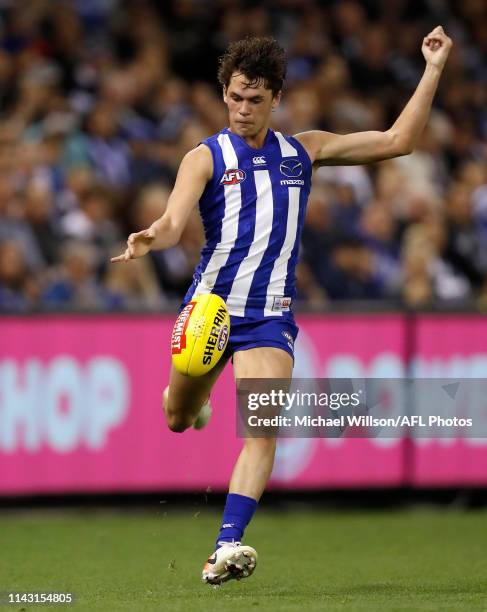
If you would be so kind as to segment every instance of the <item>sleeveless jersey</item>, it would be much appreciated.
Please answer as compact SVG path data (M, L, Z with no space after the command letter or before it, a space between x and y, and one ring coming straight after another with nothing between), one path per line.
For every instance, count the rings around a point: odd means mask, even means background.
M211 150L214 168L213 175L200 199L199 206L205 232L206 242L190 288L183 303L188 302L194 295L211 292L218 294L225 300L231 316L259 318L280 316L289 311L295 292L295 269L307 202L311 184L312 165L309 157L301 144L294 138L269 129L262 148L256 149L249 146L243 138L225 129L202 142Z

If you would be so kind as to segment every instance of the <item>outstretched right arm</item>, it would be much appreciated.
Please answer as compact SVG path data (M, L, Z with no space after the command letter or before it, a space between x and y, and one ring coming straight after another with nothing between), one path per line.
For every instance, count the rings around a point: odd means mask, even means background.
M127 241L127 247L124 253L111 259L111 262L125 262L144 255L151 250L156 250L170 248L178 243L189 216L199 200L207 183L211 178L213 171L213 161L211 153L208 147L200 144L198 147L188 152L181 162L175 184L168 201L167 207L163 215L148 228L144 230L130 235Z

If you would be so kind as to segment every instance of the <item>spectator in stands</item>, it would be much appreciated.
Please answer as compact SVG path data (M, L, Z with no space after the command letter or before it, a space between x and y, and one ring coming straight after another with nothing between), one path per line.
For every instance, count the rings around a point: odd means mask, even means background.
M74 209L65 215L62 221L62 230L65 237L88 242L96 249L96 262L99 267L105 266L113 246L121 239L119 228L114 219L115 205L113 192L107 187L100 185L94 185L84 191L81 195L78 208Z
M20 243L14 240L6 240L0 243L0 311L15 312L25 312L37 305L39 292L39 285L29 273L23 253L23 249Z
M51 274L52 278L47 281L43 293L43 302L47 308L75 310L93 310L106 308L109 303L106 291L98 282L96 273L97 267L97 255L96 250L92 245L78 241L71 240L64 243L61 250L61 264Z

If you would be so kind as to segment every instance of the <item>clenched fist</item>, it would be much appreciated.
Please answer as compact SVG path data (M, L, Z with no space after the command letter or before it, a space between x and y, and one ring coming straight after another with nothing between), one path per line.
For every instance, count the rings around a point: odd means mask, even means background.
M452 46L452 41L446 34L441 26L438 26L433 30L423 39L422 52L427 63L441 69L443 68Z

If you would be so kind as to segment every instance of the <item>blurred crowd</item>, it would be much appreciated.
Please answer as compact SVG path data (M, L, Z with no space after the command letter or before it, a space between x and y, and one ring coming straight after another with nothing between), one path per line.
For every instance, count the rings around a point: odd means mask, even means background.
M109 257L122 251L127 234L145 228L163 213L182 155L227 124L226 111L216 81L217 58L230 42L248 35L274 35L289 52L288 78L283 100L274 117L274 128L290 134L309 129L323 129L341 133L389 128L412 93L425 67L420 48L424 35L441 23L455 43L440 85L429 124L414 154L370 166L326 167L316 171L304 232L298 273L299 301L320 309L337 300L389 300L415 309L448 304L487 308L487 3L483 0L387 0L351 1L285 0L259 3L234 0L176 0L165 2L142 0L0 0L0 311L26 312L35 309L157 309L182 298L190 282L204 237L196 210L177 246L122 265L109 265Z

